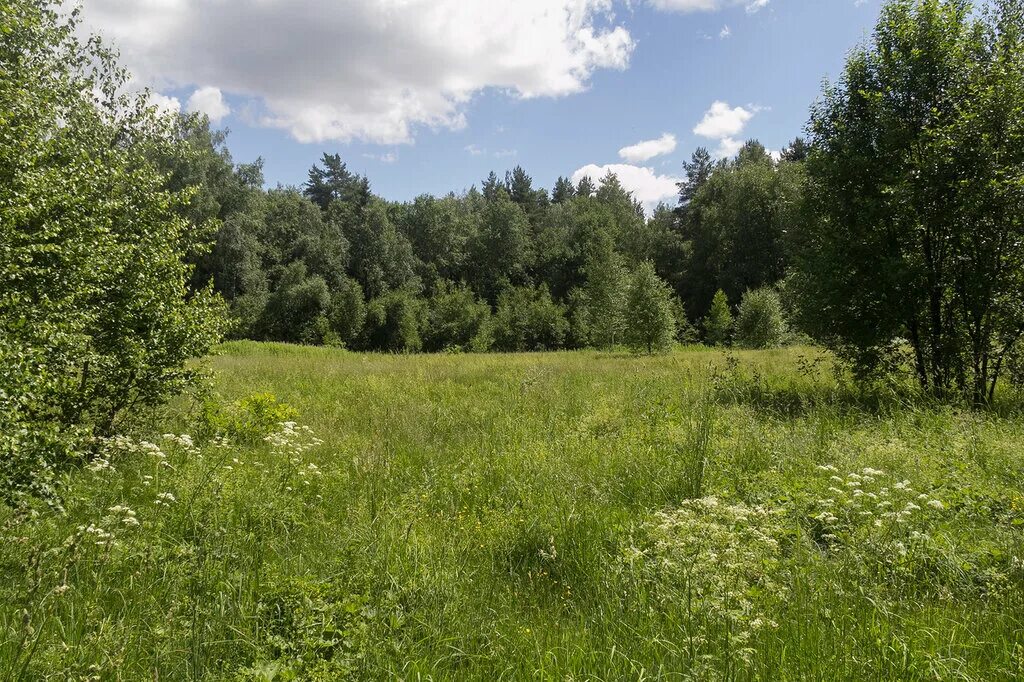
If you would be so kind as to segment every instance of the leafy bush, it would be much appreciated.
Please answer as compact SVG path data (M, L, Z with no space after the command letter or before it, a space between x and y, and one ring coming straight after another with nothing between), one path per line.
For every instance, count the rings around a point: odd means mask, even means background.
M546 285L535 287L517 287L506 289L499 297L494 322L494 339L496 348L503 351L512 352L553 350L563 347L569 328L563 307L553 301Z
M190 225L177 210L188 202L191 190L171 191L151 158L188 153L174 138L172 122L157 115L145 99L122 94L127 80L111 54L94 41L79 43L76 17L61 14L42 1L16 0L4 5L0 59L0 245L0 463L0 484L7 503L28 494L52 497L51 471L84 456L87 436L112 434L134 408L158 405L194 380L197 369L186 362L205 353L221 334L221 303L209 290L186 293L191 268L182 261L186 252L201 249L211 227Z
M487 350L491 343L490 332L490 307L484 302L478 300L472 290L464 285L456 285L445 282L428 302L428 318L424 334L424 349L428 351L437 351L453 349L483 351Z
M769 288L760 288L745 293L741 302L735 324L735 339L740 346L757 349L772 348L781 345L787 332L787 328L783 315L782 303L777 292Z
M217 437L223 437L235 442L246 444L258 443L279 428L280 424L297 419L297 411L291 406L278 400L273 394L264 392L251 395L226 406L216 399L212 398L204 402L197 425L197 436L205 441Z
M419 352L422 348L422 339L419 330L425 325L426 309L424 302L409 291L395 290L375 299L368 304L363 335L363 344L366 348L383 350L393 352Z
M366 317L366 306L362 289L358 282L349 278L345 278L337 290L332 293L330 319L331 328L342 345L349 346L356 342L362 330Z

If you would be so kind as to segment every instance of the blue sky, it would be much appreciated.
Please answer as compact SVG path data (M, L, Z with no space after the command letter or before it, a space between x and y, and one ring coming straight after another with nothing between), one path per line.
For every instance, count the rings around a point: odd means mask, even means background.
M643 200L652 204L681 173L681 163L700 144L725 154L740 140L754 137L775 151L800 134L824 78L838 75L847 50L867 36L875 21L881 0L578 0L487 1L411 0L419 15L393 0L235 0L227 11L217 0L84 0L86 21L120 47L128 66L138 74L137 84L153 87L169 106L204 110L230 131L229 146L237 162L263 157L268 184L299 184L323 151L339 152L353 170L368 175L376 193L395 200L468 188L490 172L523 165L539 186L550 187L557 176L617 163ZM619 155L623 147L658 139L646 154ZM552 18L555 4L565 12Z

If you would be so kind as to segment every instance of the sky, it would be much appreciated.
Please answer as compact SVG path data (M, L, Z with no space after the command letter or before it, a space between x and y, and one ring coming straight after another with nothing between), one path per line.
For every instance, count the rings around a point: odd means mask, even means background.
M113 43L134 75L133 87L149 87L161 107L207 113L215 127L229 129L228 145L236 163L263 158L267 185L300 185L323 152L339 153L353 171L369 176L374 192L392 201L467 189L488 175L520 165L533 177L535 186L550 188L558 176L599 178L610 168L647 207L673 200L684 162L699 145L720 157L732 155L743 141L754 137L776 152L801 133L824 81L839 77L846 52L869 36L882 0L81 0L86 28Z

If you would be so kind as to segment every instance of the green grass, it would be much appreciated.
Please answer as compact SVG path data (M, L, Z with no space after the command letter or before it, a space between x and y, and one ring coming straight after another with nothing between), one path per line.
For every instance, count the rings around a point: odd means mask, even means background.
M694 348L655 358L585 352L535 355L386 356L253 343L232 343L213 359L215 391L223 404L265 392L292 406L322 442L296 454L266 443L204 444L197 452L157 439L167 459L143 452L112 454L113 471L78 471L69 478L66 514L0 512L0 679L590 679L1021 679L1024 675L1024 420L1010 406L987 415L922 404L896 390L855 391L812 348L726 354ZM200 436L217 426L252 434L244 420L183 404L137 434L153 441L163 429ZM134 511L140 526L127 526L117 504ZM168 491L175 502L155 504Z

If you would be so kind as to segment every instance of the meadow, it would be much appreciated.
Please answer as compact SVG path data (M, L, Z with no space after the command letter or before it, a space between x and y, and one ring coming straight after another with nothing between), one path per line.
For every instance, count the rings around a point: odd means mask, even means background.
M329 349L246 342L226 344L213 356L210 394L183 400L135 425L133 435L104 443L102 456L68 475L63 510L0 511L0 678L29 680L255 680L430 679L689 680L1013 680L1024 678L1024 420L1012 395L987 412L932 405L899 384L857 388L820 349L799 347L755 352L683 348L660 358L593 352L502 355L374 355Z

